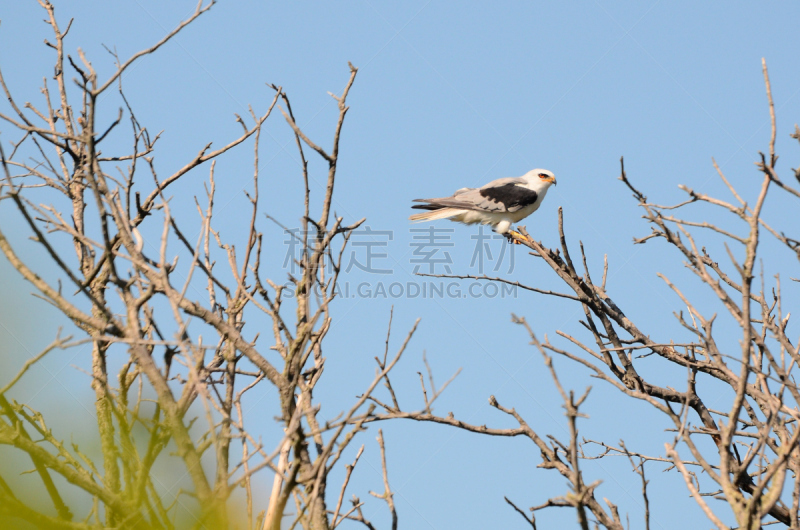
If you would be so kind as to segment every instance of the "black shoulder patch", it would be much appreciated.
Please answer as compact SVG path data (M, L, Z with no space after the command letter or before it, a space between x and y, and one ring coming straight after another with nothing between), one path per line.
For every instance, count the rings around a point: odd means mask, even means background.
M532 204L537 200L538 194L534 191L512 183L508 183L500 186L479 190L481 196L493 202L501 204L506 211L514 212Z

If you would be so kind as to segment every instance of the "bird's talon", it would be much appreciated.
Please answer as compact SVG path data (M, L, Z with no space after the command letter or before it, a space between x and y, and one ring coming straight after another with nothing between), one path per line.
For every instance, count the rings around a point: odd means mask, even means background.
M511 244L522 244L523 242L527 242L531 241L530 236L526 236L517 231L513 230L509 230L506 234L508 239Z

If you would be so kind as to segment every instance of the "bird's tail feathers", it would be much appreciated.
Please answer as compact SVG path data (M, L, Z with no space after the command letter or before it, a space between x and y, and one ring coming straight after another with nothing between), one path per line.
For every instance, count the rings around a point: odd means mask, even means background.
M408 218L412 221L423 221L445 219L455 216L462 212L462 210L454 208L441 208L439 209L413 215Z

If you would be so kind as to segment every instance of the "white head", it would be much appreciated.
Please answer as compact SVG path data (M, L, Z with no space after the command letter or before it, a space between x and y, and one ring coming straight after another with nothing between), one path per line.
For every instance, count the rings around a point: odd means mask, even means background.
M547 191L551 184L557 184L555 175L552 172L545 169L532 169L521 177L528 181L528 186L532 189L534 189L540 192Z
M538 168L530 171L523 176L532 185L537 187L541 186L545 189L549 187L552 184L557 184L554 174L548 170Z

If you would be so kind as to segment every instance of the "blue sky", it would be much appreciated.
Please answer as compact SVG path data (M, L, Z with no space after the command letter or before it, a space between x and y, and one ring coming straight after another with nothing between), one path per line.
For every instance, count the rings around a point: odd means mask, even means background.
M760 178L753 164L759 151L768 149L769 119L760 59L768 60L778 120L779 170L797 166L797 142L788 137L800 113L800 73L796 35L800 6L789 2L511 2L499 4L428 1L221 2L155 55L145 58L122 79L140 122L163 134L156 164L163 175L179 167L209 141L221 146L240 132L232 114L264 111L272 95L265 83L282 85L305 132L325 147L330 144L337 108L326 92L340 93L348 75L347 61L359 68L343 133L334 210L350 222L366 216L369 227L392 233L375 264L390 274L370 274L354 268L343 280L354 286L416 282L412 228L407 219L411 199L442 195L542 166L559 178L540 210L525 222L532 235L550 246L556 245L556 210L563 206L566 230L575 246L582 239L594 274L601 274L603 253L609 254L609 290L615 300L638 325L660 339L683 338L671 315L680 303L654 273L662 272L691 289L692 284L678 257L659 244L633 246L631 238L649 233L629 193L617 179L622 155L630 178L658 203L681 201L678 183L727 198L711 163L712 155L736 187L751 195ZM572 304L520 291L517 297L417 298L381 296L341 299L333 312L337 328L327 346L326 380L320 395L331 418L367 385L373 374L372 357L382 352L390 308L394 306L393 336L398 342L418 317L422 323L393 379L406 408L421 408L417 375L425 351L439 383L463 367L436 410L474 423L513 426L486 402L492 394L505 406L516 408L541 434L567 435L557 393L523 330L509 322L511 312L527 317L537 335L557 340L555 329L579 332L580 310ZM439 426L385 423L390 475L403 528L524 528L524 523L503 501L504 494L525 508L567 491L565 481L555 473L537 469L539 451L522 439L489 439ZM103 43L126 57L156 41L194 10L194 2L64 2L55 5L63 26L72 16L71 53L80 45L103 77L114 69ZM586 409L591 418L579 424L586 437L615 443L623 437L631 450L663 452L665 422L643 404L629 403L575 366L557 358L556 365L566 385L579 391L594 384ZM21 100L40 101L39 84L52 70L41 9L32 1L0 7L0 66L13 93ZM277 113L261 141L262 209L289 227L298 225L301 185L293 139ZM240 241L246 228L244 190L252 187L252 152L247 148L221 158L218 169L217 229ZM653 529L707 523L687 495L680 477L649 467ZM639 483L624 460L586 463L587 478L605 480L599 491L630 515L632 527L642 527ZM27 299L22 311L1 313L7 343L12 328L32 352L52 337L33 333L32 319L53 328L60 322L42 303ZM472 274L477 228L441 223L436 228L450 228L447 251L452 272ZM349 489L365 500L368 489L381 490L379 456L373 428L361 439L368 447ZM544 288L559 287L552 271L517 248L513 270L485 271ZM92 400L82 389L84 356L72 354L50 361L49 369L80 399ZM175 208L189 216L207 173L202 170L173 190ZM286 247L282 231L263 219L261 227L275 250L266 262L280 282ZM26 292L3 262L1 294L21 298ZM574 522L574 512L542 512L540 529ZM389 522L384 507L373 498L365 515L384 525ZM773 219L800 225L776 197ZM312 162L312 185L324 183L324 167ZM115 116L119 102L108 96L105 118ZM503 241L490 241L493 259L498 259ZM264 411L265 437L274 426ZM651 360L654 375L669 377ZM0 211L4 223L15 222L13 216ZM363 263L365 247L353 247Z

